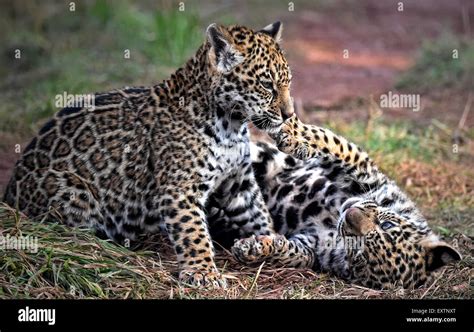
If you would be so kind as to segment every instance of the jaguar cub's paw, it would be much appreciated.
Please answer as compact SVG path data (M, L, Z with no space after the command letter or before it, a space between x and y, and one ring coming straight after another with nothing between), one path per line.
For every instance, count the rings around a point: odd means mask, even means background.
M301 124L298 119L294 116L288 120L281 126L279 131L272 133L271 136L275 141L277 145L279 150L285 153L293 156L301 160L305 160L311 157L312 152L313 152L309 142L304 137L301 132Z
M226 288L227 283L224 277L216 270L193 269L186 269L181 271L179 276L180 282L189 286L193 287L216 288Z
M266 235L254 236L236 241L232 248L232 252L235 258L240 262L247 265L251 265L259 263L272 256L276 252L282 250L287 242L287 240L284 236L276 234L277 235Z

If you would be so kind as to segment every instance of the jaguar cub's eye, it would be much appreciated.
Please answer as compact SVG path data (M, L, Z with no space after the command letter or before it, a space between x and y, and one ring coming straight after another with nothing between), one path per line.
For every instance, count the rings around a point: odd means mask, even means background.
M273 89L273 85L271 81L260 81L261 86L267 90L272 91Z
M382 223L381 222L380 226L383 231L384 229L384 231L389 229L395 226L394 222L386 221Z

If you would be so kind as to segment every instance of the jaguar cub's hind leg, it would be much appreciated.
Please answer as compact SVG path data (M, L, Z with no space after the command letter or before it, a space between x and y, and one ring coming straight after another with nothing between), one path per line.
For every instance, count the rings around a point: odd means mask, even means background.
M254 175L251 164L233 178L226 181L207 202L206 210L209 211L207 220L211 227L213 234L213 238L223 246L229 248L233 243L233 239L239 239L246 238L253 235L270 235L275 233L271 216Z
M293 267L297 268L312 267L315 259L313 250L297 237L288 239L282 235L277 234L271 235L254 236L237 241L232 248L232 253L237 260L247 265L253 265L261 263L264 261L272 265L277 266Z
M239 231L240 238L245 238L254 235L270 235L274 233L271 217L255 178L250 165L249 164L246 174L242 176L242 180L237 182L231 187L237 187L237 190L230 190L229 194L232 198L224 209L226 221L231 224L233 228L237 228Z

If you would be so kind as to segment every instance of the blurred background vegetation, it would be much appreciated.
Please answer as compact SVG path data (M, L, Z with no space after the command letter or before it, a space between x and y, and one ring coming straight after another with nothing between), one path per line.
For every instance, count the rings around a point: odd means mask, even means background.
M64 93L82 94L129 86L152 85L166 78L187 60L204 40L205 29L212 22L247 25L257 29L278 20L284 21L283 45L293 71L292 94L295 98L297 112L305 121L329 127L367 149L385 172L395 179L418 203L435 230L450 240L462 236L474 236L474 119L472 112L474 97L474 10L471 0L404 0L404 12L397 11L398 0L262 0L177 1L157 0L46 0L0 0L0 193L8 180L18 154L13 151L16 144L26 145L45 121L58 110L54 105L55 95ZM0 297L24 297L71 296L67 285L74 284L85 297L160 297L173 296L173 285L166 270L147 266L147 271L140 271L141 260L150 256L137 256L96 239L91 235L75 244L69 241L69 230L56 226L38 226L26 223L23 229L42 234L56 234L57 238L36 257L0 253L0 270L12 272L0 276ZM346 287L343 283L323 275L306 277L295 273L281 278L283 287L275 293L275 278L270 270L261 274L268 283L255 288L254 271L249 269L237 276L250 290L235 289L230 293L214 296L253 297L331 297L336 292L352 297L364 297L365 291ZM467 253L460 267L447 273L440 286L427 293L429 297L466 297L473 264L472 254ZM380 109L377 96L388 91L421 95L422 110L416 113L406 109ZM19 216L0 206L0 218L8 231L17 229ZM54 261L53 248L58 246L70 264L59 272L63 261ZM93 245L101 253L87 257L77 254ZM132 259L133 272L113 266ZM154 289L156 277L162 281L159 291ZM390 297L399 295L381 292L375 296ZM344 49L351 51L348 60L342 57ZM202 296L179 292L178 297ZM105 267L93 265L98 256ZM164 263L167 269L175 263L172 259ZM21 50L21 59L15 58L16 50ZM408 296L419 297L422 293L413 292ZM453 50L457 50L458 58L453 59ZM130 58L124 56L128 49ZM83 265L91 266L81 271Z
M0 111L1 125L0 130L35 131L37 121L49 116L56 111L53 104L53 96L64 91L74 94L102 91L127 85L143 85L157 82L182 64L203 41L203 34L199 16L190 8L181 13L169 2L162 2L161 6L151 1L137 5L124 1L97 0L99 1L75 1L75 11L70 11L70 1L17 1L1 10L1 28L8 38L3 43L1 72L3 93ZM16 49L21 50L21 61L15 61L13 55ZM125 50L130 50L130 59L125 58Z

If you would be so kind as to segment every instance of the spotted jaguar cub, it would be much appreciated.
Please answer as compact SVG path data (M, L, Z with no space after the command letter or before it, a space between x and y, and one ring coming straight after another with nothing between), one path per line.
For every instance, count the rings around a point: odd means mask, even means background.
M213 24L207 28L207 40L185 65L160 84L150 87L127 88L110 92L96 94L94 107L66 108L58 112L39 132L38 136L32 140L17 163L5 194L5 201L32 217L46 214L69 225L87 225L116 240L133 239L142 234L155 232L164 227L176 251L182 281L195 285L225 286L225 281L214 264L214 251L207 224L206 202L211 201L223 210L221 227L236 229L241 237L273 234L273 225L252 170L247 122L251 120L266 128L275 128L293 113L289 92L290 74L288 64L279 46L282 25L278 22L256 31L240 26L224 27Z
M280 266L309 267L319 271L329 271L342 278L373 288L388 288L398 285L408 288L419 287L427 282L432 272L450 262L460 260L460 254L433 233L414 204L393 181L380 172L368 155L354 144L326 129L302 124L294 115L277 131L272 134L282 152L267 144L260 143L252 147L252 156L255 174L273 219L275 231L285 236L255 236L238 241L233 248L234 255L242 262L250 264L266 261Z

